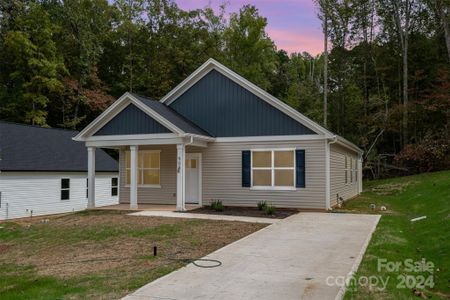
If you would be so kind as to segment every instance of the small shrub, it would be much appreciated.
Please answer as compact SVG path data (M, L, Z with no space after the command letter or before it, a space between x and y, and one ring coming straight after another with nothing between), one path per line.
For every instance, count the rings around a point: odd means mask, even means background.
M266 208L267 204L267 202L265 201L259 201L257 204L257 206L258 210L262 211Z
M211 208L216 211L220 212L224 210L224 206L221 200L213 200L211 203Z
M269 215L273 215L274 214L276 210L275 206L274 206L271 204L267 205L266 205L264 209L265 214Z

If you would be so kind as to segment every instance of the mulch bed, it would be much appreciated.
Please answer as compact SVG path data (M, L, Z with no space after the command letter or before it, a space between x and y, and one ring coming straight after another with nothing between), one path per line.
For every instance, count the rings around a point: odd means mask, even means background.
M272 218L279 219L283 219L299 212L299 210L295 209L285 209L277 208L273 215L268 215L261 211L256 208L250 207L232 207L226 206L222 212L213 210L211 207L205 206L203 207L188 211L190 213L210 214L219 215L239 216L254 217Z

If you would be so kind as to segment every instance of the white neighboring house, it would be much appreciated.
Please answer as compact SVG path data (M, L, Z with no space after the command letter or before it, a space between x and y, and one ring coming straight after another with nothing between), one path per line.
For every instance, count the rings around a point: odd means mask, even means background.
M67 130L46 128L0 121L0 220L77 211L86 209L88 196L87 161L88 154L84 145L71 140L78 132ZM96 179L95 184L96 206L101 206L118 204L119 183L118 168L118 163L101 149L96 152Z

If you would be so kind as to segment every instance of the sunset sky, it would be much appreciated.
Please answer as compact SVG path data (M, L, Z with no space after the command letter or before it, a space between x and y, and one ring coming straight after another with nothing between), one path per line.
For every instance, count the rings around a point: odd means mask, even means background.
M323 37L319 20L316 15L316 9L312 0L228 0L227 11L232 12L238 11L244 4L251 4L256 6L259 10L261 15L267 18L268 22L267 31L269 35L276 44L278 49L283 49L290 53L293 52L301 52L306 51L314 55L320 53L323 47ZM180 8L187 10L188 9L202 8L210 4L216 10L224 0L176 0Z

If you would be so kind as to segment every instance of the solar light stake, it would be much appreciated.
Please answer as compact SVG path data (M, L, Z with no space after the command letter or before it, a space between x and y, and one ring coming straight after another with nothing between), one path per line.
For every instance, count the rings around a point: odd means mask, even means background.
M153 252L154 256L157 256L157 246L154 246L153 248Z

